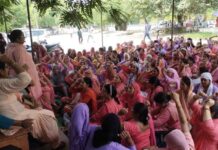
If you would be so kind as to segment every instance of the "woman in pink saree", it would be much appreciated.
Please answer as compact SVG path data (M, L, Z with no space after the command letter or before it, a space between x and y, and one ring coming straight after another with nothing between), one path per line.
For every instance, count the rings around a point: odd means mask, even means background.
M192 82L190 78L186 76L185 76L181 78L181 84L180 84L181 86L179 92L178 90L179 97L180 95L180 100L181 104L186 116L187 120L189 121L191 120L192 112L190 107L190 103L192 99L195 94L193 91L193 87L191 82Z
M100 90L100 83L97 76L95 75L91 69L89 69L85 71L84 74L85 77L89 77L92 81L92 85L93 83L92 87L95 92L97 96L99 95L101 91Z
M111 84L116 88L117 92L118 99L121 95L123 90L124 90L125 86L126 85L122 82L122 78L117 74L114 78Z
M182 107L182 104L180 103L180 99L178 94L174 93L171 94L171 95L176 105L176 106L179 116L181 126L181 130L177 129L175 129L169 132L164 138L165 141L167 146L167 150L195 150L195 147L192 136L191 135L189 127L189 123L188 122L184 111Z
M192 104L191 107L193 111L193 116L191 121L192 127L192 134L196 148L196 150L217 150L218 148L218 105L214 103L216 102L215 101L211 99L208 99L203 105L203 106L199 104L199 101L198 101L200 97L197 95L193 100L191 104Z
M49 79L42 73L39 73L40 77L40 82L42 86L42 91L43 93L41 97L41 103L43 107L44 108L52 111L52 104L53 106L56 105L55 102L55 95L53 85Z
M165 83L164 81L163 85L166 89L166 91L171 92L173 92L179 90L180 86L180 78L176 70L172 68L167 68L169 69L163 70L163 73L165 77Z
M47 55L47 51L43 46L36 42L33 42L32 49L33 47L33 52L37 53L36 54L36 58L37 56L38 63L41 63L42 59L43 58Z
M161 93L156 94L154 98L154 100L157 106L157 109L152 111L152 114L154 121L155 130L158 131L169 131L173 129L180 129L180 126L178 113L176 108L175 103L170 101L171 100L170 96L163 92L159 92Z
M42 94L42 91L41 86L36 66L33 61L32 57L30 53L28 53L23 44L25 42L25 38L23 32L20 30L13 30L9 36L11 43L9 43L6 49L6 54L9 58L13 60L19 64L25 67L27 71L30 75L32 79L31 85L30 88L30 94L38 101Z
M40 63L42 64L37 64L37 68L38 72L42 72L45 76L46 75L47 78L50 78L51 66L50 64L44 63Z
M126 85L127 81L128 83L128 77L130 73L130 70L128 66L126 65L121 65L120 68L121 66L121 71L118 73L120 77Z
M141 91L139 85L135 82L133 83L131 83L125 87L125 91L124 89L122 96L121 95L120 99L124 106L126 106L128 109L128 114L126 116L126 120L127 120L131 119L132 115L132 111L131 111L133 108L135 104L135 103L139 102L144 103L145 101L145 97L142 96Z
M198 73L198 67L196 63L195 62L194 58L193 57L189 57L188 60L189 66L191 69L192 76L196 77Z
M162 92L164 91L162 86L161 86L160 82L158 78L154 76L155 77L150 77L149 80L149 87L147 99L149 102L151 107L154 108L155 106L154 97L157 93Z
M129 121L123 123L124 127L124 130L128 131L130 134L136 146L137 150L140 150L148 148L155 145L156 144L155 142L154 125L149 123L149 119L153 119L149 117L148 110L147 106L142 103L137 103L134 105L133 112L133 119L132 119Z
M192 71L190 65L189 67L188 59L182 59L182 60L180 67L179 71L180 70L179 72L180 76L185 76L192 77Z
M94 113L91 117L91 121L98 123L100 123L103 117L107 114L112 113L116 114L120 114L120 112L123 108L123 107L120 103L116 96L117 96L117 93L115 87L109 84L106 84L103 88L102 93L102 97L104 97L105 101L104 99L104 104L98 109L96 113Z
M74 71L74 66L71 62L71 58L67 56L63 56L63 59L60 59L59 62L61 63L64 70L64 73L67 75Z

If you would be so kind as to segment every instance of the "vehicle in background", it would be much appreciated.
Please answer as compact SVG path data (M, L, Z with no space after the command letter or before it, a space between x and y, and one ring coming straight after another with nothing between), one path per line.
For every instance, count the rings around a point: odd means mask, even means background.
M56 44L48 44L44 45L47 50L48 54L49 53L56 51L60 51L63 52L63 50L60 45L59 43L54 43Z
M207 27L210 28L215 28L216 26L216 22L213 20L208 20L207 23Z
M43 42L47 40L49 34L46 29L32 29L32 40L33 42L37 42L39 43ZM30 40L30 34L29 30L22 30L24 34L25 37L25 41L24 45L30 45L28 46L32 45L29 43L31 43Z
M49 33L46 29L32 29L32 42L36 42L42 44L42 45L46 45L47 43L47 41ZM28 51L30 52L31 50L31 45L30 34L29 29L20 29L23 31L25 38L25 42L24 44Z
M151 32L155 34L157 33L161 33L166 29L171 28L171 21L163 21L165 20L161 21L156 24L152 24L151 27ZM176 26L176 24L173 25Z

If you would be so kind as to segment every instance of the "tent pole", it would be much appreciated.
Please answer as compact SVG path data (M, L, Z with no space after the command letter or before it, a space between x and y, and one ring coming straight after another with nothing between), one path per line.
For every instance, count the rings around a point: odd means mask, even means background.
M29 0L26 0L27 13L28 17L29 33L30 33L30 40L31 44L30 42L31 46L31 51L33 59L34 61L34 54L32 45L33 41L32 37L32 33L31 20L30 12L29 5Z

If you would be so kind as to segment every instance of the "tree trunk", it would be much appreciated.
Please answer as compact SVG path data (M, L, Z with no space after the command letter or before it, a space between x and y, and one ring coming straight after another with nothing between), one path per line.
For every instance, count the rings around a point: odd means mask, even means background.
M116 31L126 31L127 29L127 22L123 22L122 24L116 24L115 27Z

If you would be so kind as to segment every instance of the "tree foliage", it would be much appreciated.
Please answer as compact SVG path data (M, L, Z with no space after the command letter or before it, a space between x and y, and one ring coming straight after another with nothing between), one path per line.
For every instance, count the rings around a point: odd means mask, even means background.
M4 21L8 21L11 20L13 16L13 11L12 13L11 8L13 5L17 5L21 2L18 0L1 0L0 5L0 16L1 14L0 20L0 24L4 24L6 22Z
M59 13L60 15L60 23L62 26L66 25L70 25L75 27L82 28L89 24L93 19L93 14L95 10L99 13L104 13L108 14L108 18L113 22L117 24L120 24L127 21L128 20L125 13L122 11L120 7L111 1L93 0L68 0L61 3L60 1L56 0L34 0L36 7L40 12L40 14L44 14L45 13L47 9L51 8L51 9L54 13L55 14Z
M151 0L129 0L133 7L131 8L132 13L144 19L151 18L159 18L163 19L167 16L171 16L172 10L172 4L173 0L155 0L157 1ZM213 8L214 10L218 8L218 1L216 0L175 0L175 8L174 6L175 12L175 16L178 22L182 22L181 23L190 16L194 16L198 14L205 14L208 9Z
M42 27L48 27L55 26L59 23L63 26L69 25L75 27L82 28L90 24L100 24L101 13L103 16L103 23L107 24L112 23L116 25L121 25L134 22L138 22L141 20L149 20L152 18L157 18L163 21L166 17L171 19L172 5L172 0L31 0L31 15L33 27L38 25ZM218 9L218 0L175 0L175 19L177 19L177 22L181 23L191 16L194 16L198 14L205 14L210 9L214 10ZM0 7L0 24L4 24L4 15L10 27L22 27L27 24L27 20L25 0L1 0ZM37 14L35 10L39 11Z

